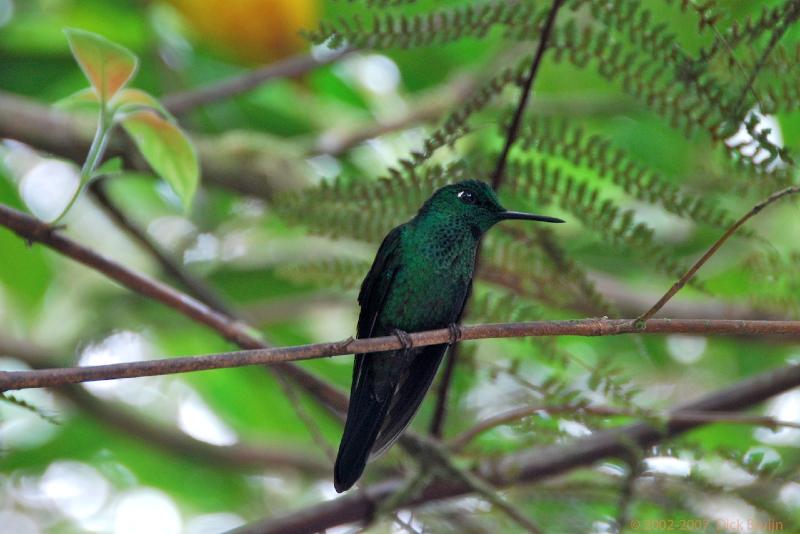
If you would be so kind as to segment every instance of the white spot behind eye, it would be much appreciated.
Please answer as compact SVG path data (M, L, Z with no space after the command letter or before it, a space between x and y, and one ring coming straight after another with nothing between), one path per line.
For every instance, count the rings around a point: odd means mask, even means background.
M476 197L474 193L470 191L466 190L462 190L457 193L457 197L463 202L467 204L476 204Z

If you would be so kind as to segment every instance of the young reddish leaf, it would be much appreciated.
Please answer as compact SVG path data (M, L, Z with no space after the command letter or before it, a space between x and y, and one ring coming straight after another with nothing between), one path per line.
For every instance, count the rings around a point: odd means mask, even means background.
M128 113L141 110L147 108L154 110L171 119L171 115L155 97L144 91L132 88L127 88L120 91L110 102L111 106L123 113Z
M180 128L152 111L138 111L123 117L121 123L151 167L159 176L167 182L179 197L187 210L191 204L199 182L199 167L195 151L193 146Z
M65 32L73 55L100 98L101 102L107 102L132 78L136 71L138 64L138 59L132 52L96 34L76 29L67 29Z

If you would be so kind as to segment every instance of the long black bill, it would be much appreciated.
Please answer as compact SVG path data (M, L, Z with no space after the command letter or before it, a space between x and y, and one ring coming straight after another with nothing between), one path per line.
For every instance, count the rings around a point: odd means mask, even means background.
M561 219L553 217L531 214L523 212L511 211L506 211L500 214L501 220L527 220L551 223L564 223L565 221Z

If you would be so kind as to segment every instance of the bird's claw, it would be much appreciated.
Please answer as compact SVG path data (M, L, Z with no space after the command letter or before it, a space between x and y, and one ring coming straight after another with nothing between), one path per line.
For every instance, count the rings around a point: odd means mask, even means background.
M448 343L449 345L453 345L462 339L463 334L460 326L456 323L451 323L447 326L450 334L450 337Z
M394 329L392 332L397 338L400 342L403 350L407 350L413 347L413 342L409 334L402 330L398 329Z

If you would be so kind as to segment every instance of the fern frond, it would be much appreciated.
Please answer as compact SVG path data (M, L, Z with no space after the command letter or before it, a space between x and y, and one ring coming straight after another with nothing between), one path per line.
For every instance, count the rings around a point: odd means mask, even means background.
M310 284L322 287L331 287L346 290L358 288L370 267L370 261L345 257L336 257L299 263L282 264L276 268L276 274L283 279L299 284Z
M743 43L752 43L766 33L771 32L782 20L789 6L797 2L797 0L790 0L783 5L772 7L764 6L757 16L748 16L742 21L734 21L728 29L721 35L716 37L710 45L702 49L698 56L699 61L706 62L724 50L735 48ZM736 58L729 57L730 67Z
M543 20L546 11L541 10L537 13L535 8L529 4L521 3L494 2L485 4L462 6L434 11L422 14L399 14L383 13L372 15L369 21L365 21L357 15L349 20L341 18L335 23L323 21L318 29L304 34L307 39L318 44L331 40L335 42L347 41L348 44L361 48L406 48L448 43L467 37L483 38L495 26L513 24L515 20Z
M43 420L55 425L61 425L62 423L60 419L55 416L46 413L40 408L8 392L0 393L0 400L4 401L19 407L36 415Z
M735 221L726 210L715 207L701 197L682 192L680 188L668 182L664 177L633 162L623 150L613 147L611 140L596 134L586 135L580 127L572 127L565 121L560 121L544 118L533 118L525 123L519 135L520 148L524 150L532 148L539 152L555 155L565 159L576 165L585 165L600 177L609 179L633 197L645 202L660 203L666 210L678 215L687 216L698 222L726 228Z
M599 189L593 188L558 169L553 169L544 160L535 165L533 161L513 158L509 161L507 174L509 178L506 183L511 192L521 198L527 198L538 204L556 204L573 215L587 227L615 246L626 246L656 264L665 272L673 276L680 276L685 270L672 256L669 250L655 244L652 239L653 230L643 223L634 223L634 210L622 210L609 199L601 200Z

